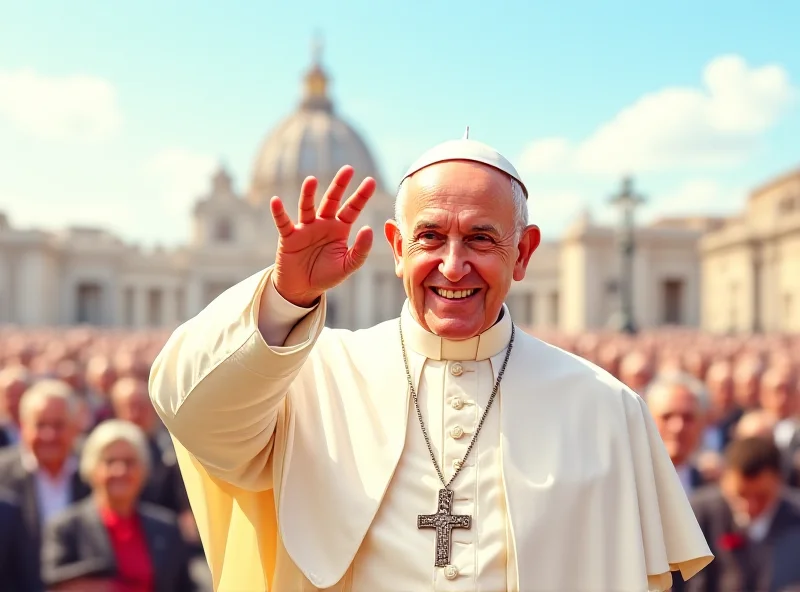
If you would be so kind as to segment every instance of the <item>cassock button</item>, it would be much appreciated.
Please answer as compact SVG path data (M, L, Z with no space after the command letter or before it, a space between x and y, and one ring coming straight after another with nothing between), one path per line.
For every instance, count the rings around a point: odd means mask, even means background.
M457 577L459 572L457 567L453 565L447 564L444 569L444 573L445 577L449 580L455 579Z
M450 434L454 439L458 439L462 437L464 433L463 429L459 426L455 426L451 429Z
M457 397L452 399L451 404L452 407L457 410L461 409L463 407L463 403L461 399Z
M463 374L464 370L462 364L458 362L455 362L451 367L451 374L455 376L459 376Z
M463 463L462 460L458 459L455 459L452 464L454 469L456 470L460 469Z

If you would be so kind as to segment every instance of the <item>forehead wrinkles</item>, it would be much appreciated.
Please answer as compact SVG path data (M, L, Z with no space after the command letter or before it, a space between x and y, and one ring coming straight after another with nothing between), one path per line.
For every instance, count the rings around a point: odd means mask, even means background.
M514 210L510 198L507 204L503 204L502 196L486 196L482 199L456 194L450 191L421 191L410 196L406 205L406 217L412 230L419 221L434 222L443 227L468 232L473 225L491 225L501 232L510 231L514 226Z

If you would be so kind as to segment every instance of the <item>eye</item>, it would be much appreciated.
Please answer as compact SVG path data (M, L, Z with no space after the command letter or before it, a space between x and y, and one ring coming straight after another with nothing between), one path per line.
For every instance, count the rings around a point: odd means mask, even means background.
M419 233L416 238L418 241L422 241L426 242L435 241L439 239L438 235L434 232L430 231Z
M492 237L486 234L476 234L478 235L473 235L469 240L473 242L479 242L486 243L493 242L493 241Z

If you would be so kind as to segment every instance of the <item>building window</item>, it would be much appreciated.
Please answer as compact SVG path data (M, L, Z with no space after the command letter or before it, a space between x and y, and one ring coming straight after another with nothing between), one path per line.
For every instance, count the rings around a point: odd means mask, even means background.
M124 325L130 327L134 325L134 318L135 312L134 308L135 304L134 297L134 291L133 287L126 287L123 294L123 307L124 311L123 313L124 317L123 322Z
M176 307L176 312L178 322L183 322L186 317L186 299L185 292L182 288L178 288L175 293Z
M231 220L228 218L218 218L215 223L214 236L215 241L225 243L233 241L233 226Z
M670 325L680 325L684 323L683 314L683 304L684 282L680 279L669 279L662 282L662 304L663 308L662 323Z
M534 320L534 293L517 293L508 295L506 302L507 306L512 319L516 324L527 327L532 327Z
M102 323L102 318L103 294L102 287L96 283L82 283L77 286L77 302L76 319L78 324L85 324L98 325Z
M550 324L553 326L558 326L560 321L559 308L560 305L559 300L559 296L558 292L552 292L549 297L550 305Z
M159 327L163 322L163 312L162 308L163 300L163 291L158 288L153 288L148 291L147 316L147 322L150 327Z

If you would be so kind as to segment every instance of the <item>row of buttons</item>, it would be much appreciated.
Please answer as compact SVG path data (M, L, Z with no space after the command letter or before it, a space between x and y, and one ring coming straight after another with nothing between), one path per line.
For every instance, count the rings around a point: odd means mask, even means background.
M452 564L448 564L444 569L444 575L446 579L451 580L455 579L459 574L458 568ZM456 377L460 376L465 372L462 363L456 362L450 366L450 373ZM450 430L450 436L455 439L459 439L464 436L464 431L462 427L457 425ZM464 402L460 398L456 397L451 400L451 407L458 410L464 406ZM463 463L461 459L455 459L452 464L454 470L460 469Z

